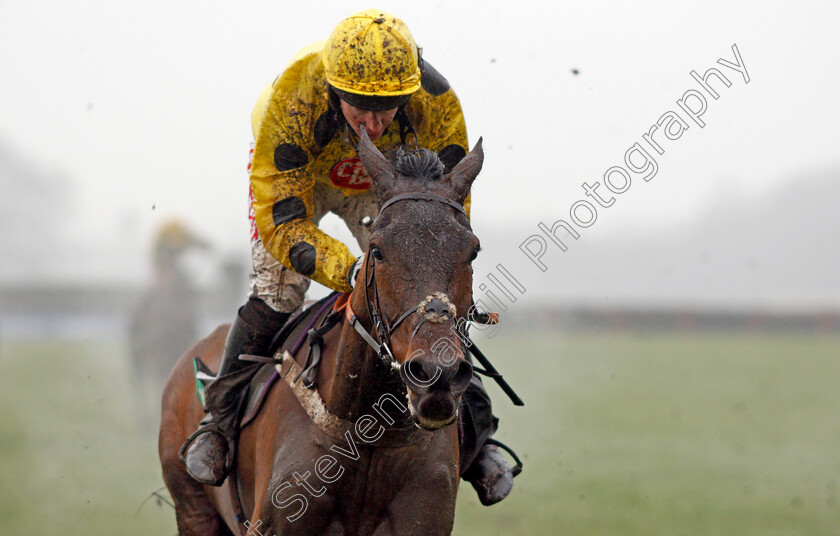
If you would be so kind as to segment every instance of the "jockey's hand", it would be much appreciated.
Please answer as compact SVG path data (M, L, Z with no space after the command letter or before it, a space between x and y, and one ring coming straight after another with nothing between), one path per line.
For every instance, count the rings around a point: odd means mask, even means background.
M364 259L364 256L357 259L351 267L348 273L348 284L354 289Z

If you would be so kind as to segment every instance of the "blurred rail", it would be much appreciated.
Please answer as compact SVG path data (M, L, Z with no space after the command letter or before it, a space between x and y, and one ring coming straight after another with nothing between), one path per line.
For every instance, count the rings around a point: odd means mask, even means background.
M630 306L602 308L573 305L554 306L518 304L516 308L501 313L501 330L530 328L574 331L587 330L692 331L749 331L819 333L840 332L840 310L765 311L761 310L719 310L670 307ZM28 336L33 335L63 337L99 335L119 336L125 333L130 316L148 289L139 287L111 286L75 286L32 287L0 287L0 336ZM238 305L239 297L230 293L206 290L194 290L198 324L202 334L220 323L229 321Z

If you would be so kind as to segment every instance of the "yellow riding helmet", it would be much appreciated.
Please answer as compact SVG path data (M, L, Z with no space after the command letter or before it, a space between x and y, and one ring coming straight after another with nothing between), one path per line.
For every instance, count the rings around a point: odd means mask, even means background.
M418 90L421 84L418 49L409 29L402 20L382 11L371 9L354 14L340 22L326 42L323 54L327 82L341 94L346 93L364 96L387 97L407 96Z
M186 225L181 221L177 219L169 219L158 229L156 240L158 244L183 245L187 244L190 240L191 234Z

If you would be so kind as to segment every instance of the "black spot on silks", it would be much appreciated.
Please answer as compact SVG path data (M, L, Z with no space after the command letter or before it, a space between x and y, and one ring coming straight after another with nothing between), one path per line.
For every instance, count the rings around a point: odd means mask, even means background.
M289 256L290 263L293 269L300 274L305 276L309 276L313 274L315 270L316 258L316 251L313 245L306 242L299 242L290 247Z
M427 61L423 60L421 67L421 85L424 90L433 96L438 96L444 94L449 90L450 86L449 82L430 64Z
M290 196L274 203L272 207L272 214L274 225L277 226L292 220L306 217L306 206L302 199L296 196Z
M308 156L305 150L298 145L289 143L284 143L277 146L274 152L274 160L277 170L281 172L298 168L307 164L309 160Z
M465 157L467 153L465 149L461 146L456 144L451 144L439 151L438 156L440 160L443 164L447 173Z
M320 147L325 147L336 135L340 129L340 119L337 111L332 109L327 109L317 120L314 129L314 142Z

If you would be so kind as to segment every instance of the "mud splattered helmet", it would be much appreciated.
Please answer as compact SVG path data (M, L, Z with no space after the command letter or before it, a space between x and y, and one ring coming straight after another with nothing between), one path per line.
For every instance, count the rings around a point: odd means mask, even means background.
M355 107L375 111L397 108L405 104L413 93L419 89L421 84L420 60L416 44L407 26L400 19L382 11L371 9L354 14L339 23L325 44L323 56L327 82L339 97Z

